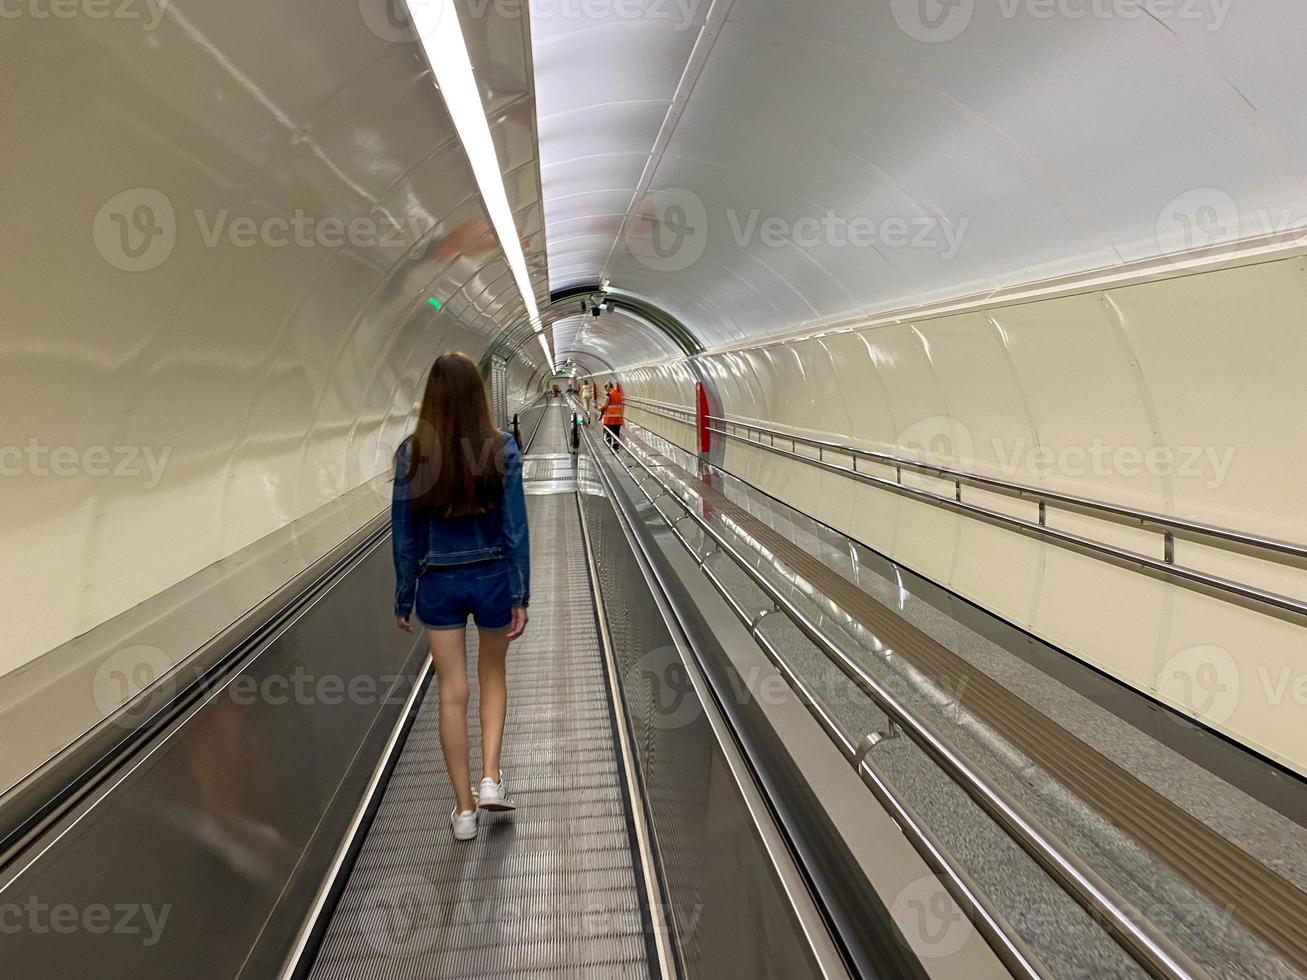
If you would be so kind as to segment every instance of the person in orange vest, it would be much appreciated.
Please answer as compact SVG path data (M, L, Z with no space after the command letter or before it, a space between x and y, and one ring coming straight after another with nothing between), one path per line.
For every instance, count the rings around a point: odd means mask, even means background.
M624 423L623 402L621 387L610 381L605 383L606 399L601 409L603 424L606 431L605 438L614 452L618 451L621 428Z

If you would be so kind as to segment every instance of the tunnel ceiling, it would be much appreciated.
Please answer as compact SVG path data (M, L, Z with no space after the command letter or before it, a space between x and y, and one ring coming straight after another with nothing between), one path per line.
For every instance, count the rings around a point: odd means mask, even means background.
M647 298L683 320L710 347L1139 260L1301 225L1307 180L1307 114L1300 94L1307 72L1296 48L1307 31L1307 6L1271 0L1155 5L1146 12L1133 3L1063 3L1067 16L1036 3L959 3L756 0L609 5L607 18L539 17L532 24L551 289L596 279ZM634 346L617 359L631 364L649 352Z
M618 310L596 318L588 314L575 314L557 321L554 326L556 350L560 357L566 351L591 351L604 365L617 365L676 357L684 353L662 333L631 313Z

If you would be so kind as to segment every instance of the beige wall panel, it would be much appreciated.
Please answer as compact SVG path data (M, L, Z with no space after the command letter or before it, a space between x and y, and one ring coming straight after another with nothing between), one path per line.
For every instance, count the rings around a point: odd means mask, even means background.
M731 353L726 360L728 368L739 381L739 393L745 409L742 415L743 420L766 425L776 409L779 382L773 375L771 362L766 352L762 349ZM768 478L770 461L761 461L756 475L761 481Z
M815 429L809 428L818 421L816 405L812 396L807 354L811 340L764 349L749 357L759 375L768 379L769 400L768 407L772 423L788 429L799 428L801 432L811 434ZM814 468L793 462L775 454L767 454L761 475L770 493L792 502L801 510L810 511L817 503L818 473Z
M1112 502L1158 510L1165 488L1162 481L1143 472L1122 473L1121 456L1144 451L1157 444L1159 436L1150 421L1150 401L1130 351L1118 334L1110 308L1101 294L1093 293L1002 308L990 312L1017 372L1035 431L1003 433L1006 462L1002 475L1011 480Z
M950 587L980 605L1024 627L1030 627L1034 615L1036 597L1043 575L1044 546L1032 539L979 521L962 521L959 528L957 548Z
M810 377L812 381L813 396L817 411L818 424L813 434L825 439L848 443L847 433L853 427L847 397L836 370L835 361L829 346L824 340L816 340L812 348ZM820 473L816 494L824 521L838 527L847 527L852 514L853 488L849 480L836 474ZM838 465L852 466L852 459L847 456L835 456L830 459Z
M890 492L850 480L851 514L846 529L850 536L887 555L892 555L903 498Z
M1211 454L1173 481L1176 512L1181 516L1297 541L1307 541L1307 515L1301 487L1307 486L1307 436L1302 365L1307 364L1307 276L1299 258L1119 289L1110 294L1152 396L1167 446ZM1228 457L1228 472L1220 465Z
M1304 737L1304 719L1307 715L1307 649L1302 628L1268 616L1184 590L1177 590L1171 641L1155 659L1149 688L1159 699L1300 772L1307 772L1307 741Z
M948 512L933 505L902 497L892 548L893 556L925 576L941 583L948 584L953 565L959 537L958 519Z
M1159 646L1159 624L1167 621L1175 587L1063 549L1049 548L1045 557L1043 580L1033 631L1140 690L1146 690Z
M1085 496L1295 540L1307 540L1301 506L1300 411L1291 404L1307 345L1295 325L1307 314L1304 273L1298 260L1283 260L927 321L701 357L716 379L728 416ZM1300 680L1283 672L1306 670L1302 628L1012 532L734 443L727 445L727 469L1131 684L1187 711L1190 707L1157 680L1169 659L1192 646L1234 647L1245 703L1215 726L1302 771ZM1307 572L1181 540L1176 543L1177 562L1290 595L1307 595ZM1049 508L1049 525L1160 559L1164 541L1156 532ZM1032 503L967 487L963 500L1024 519L1038 519ZM1213 472L1179 472L1180 454L1189 446L1237 446L1233 458L1211 453L1195 462ZM906 472L904 483L952 497L952 483ZM893 480L893 470L863 463L859 468Z

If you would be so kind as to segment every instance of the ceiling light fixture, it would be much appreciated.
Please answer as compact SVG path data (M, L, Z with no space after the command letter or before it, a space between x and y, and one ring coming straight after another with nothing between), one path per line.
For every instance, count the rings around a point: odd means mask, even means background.
M524 303L531 325L538 335L543 331L538 308L530 283L524 254L508 200L495 147L478 89L456 6L451 0L428 1L408 4L409 16L424 50L456 130L470 162L481 196Z

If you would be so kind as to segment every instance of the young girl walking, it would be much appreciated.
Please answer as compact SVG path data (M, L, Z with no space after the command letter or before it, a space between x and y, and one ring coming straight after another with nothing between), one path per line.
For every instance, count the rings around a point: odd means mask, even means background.
M509 643L522 635L528 623L529 581L529 545L520 453L511 435L494 430L483 380L475 364L462 353L446 353L436 360L428 377L416 430L397 450L392 508L393 549L397 580L395 610L398 628L412 633L414 609L427 635L439 689L439 734L446 765L457 802L450 818L454 838L467 841L477 836L479 810L500 811L516 809L505 789L499 766L507 704L506 659ZM466 625L470 615L478 630L478 666L483 774L475 797L470 778L467 712L469 696L466 657Z

